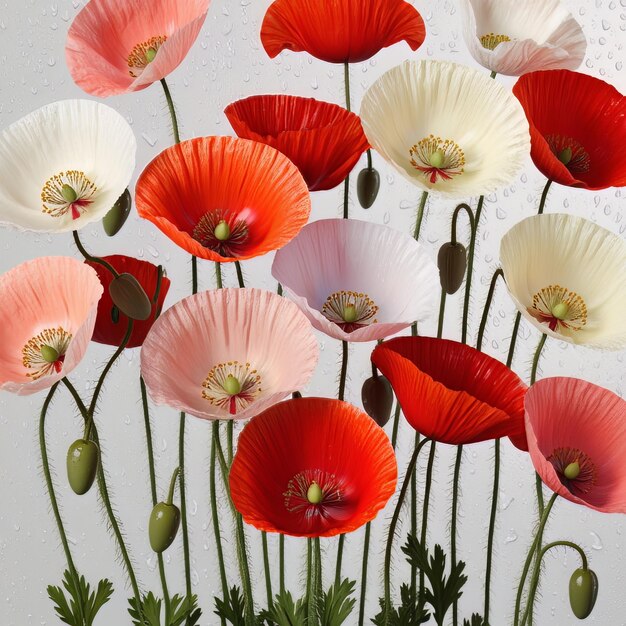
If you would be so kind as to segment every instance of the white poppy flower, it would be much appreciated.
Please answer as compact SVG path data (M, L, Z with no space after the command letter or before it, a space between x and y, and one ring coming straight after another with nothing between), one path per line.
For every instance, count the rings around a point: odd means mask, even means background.
M14 225L21 229L42 232L62 232L76 230L103 217L111 208L129 184L135 165L136 141L131 128L124 118L113 109L103 104L86 100L64 100L47 105L33 112L11 125L0 134L0 222Z
M622 238L586 219L566 214L543 214L528 218L517 224L502 239L500 251L501 264L509 292L522 315L543 333L571 343L616 350L626 347L626 243Z
M415 322L421 322L430 317L435 309L440 291L437 268L421 245L409 236L385 226L357 220L327 219L314 222L304 227L298 236L277 252L272 268L272 274L283 286L287 295L292 298L317 329L334 338L351 342L362 342L378 340L400 332Z
M464 15L463 32L466 44L475 60L483 66L499 74L517 76L534 71L550 69L577 69L585 56L587 42L582 29L560 0L461 0L462 11Z
M522 107L515 97L500 84L479 71L453 63L436 61L406 62L387 72L373 84L365 94L360 114L367 138L375 149L407 178L421 189L455 197L486 195L509 183L521 167L530 151L529 126Z

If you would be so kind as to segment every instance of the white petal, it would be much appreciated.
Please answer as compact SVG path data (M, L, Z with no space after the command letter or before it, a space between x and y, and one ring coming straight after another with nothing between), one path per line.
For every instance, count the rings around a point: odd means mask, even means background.
M527 319L542 332L569 342L597 348L622 349L626 344L626 241L588 220L565 214L547 214L528 218L517 224L506 234L501 243L500 258L508 288L518 308ZM580 295L586 304L588 319L587 324L579 331L550 332L546 324L538 321L526 311L532 304L532 297L542 289L553 285L559 285Z
M528 123L520 103L504 87L481 72L457 64L435 61L407 62L390 70L374 83L366 93L361 108L363 127L370 142L377 151L407 178L422 189L435 191L453 197L461 197L485 195L510 182L522 166L530 151L530 139ZM447 180L439 179L433 183L410 163L410 147L430 135L455 141L465 154L465 171Z
M136 141L131 128L124 118L113 109L103 104L87 100L67 100L53 103L36 110L4 130L0 136L0 222L11 224L21 229L46 232L63 232L77 229L104 216L129 184L135 165ZM97 188L93 201L78 219L73 220L70 213L55 218L42 211L41 193L46 181L51 177L67 170L80 170Z

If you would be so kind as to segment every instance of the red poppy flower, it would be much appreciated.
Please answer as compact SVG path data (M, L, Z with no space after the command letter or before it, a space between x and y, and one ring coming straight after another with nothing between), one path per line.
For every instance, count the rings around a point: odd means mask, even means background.
M565 70L531 72L521 77L513 88L513 92L520 101L525 111L529 122L531 135L531 156L537 168L549 179L564 185L594 190L626 186L626 98L612 86L601 80L587 75Z
M438 442L460 445L509 436L516 447L527 450L524 420L524 398L527 387L518 376L501 362L469 346L454 341L424 337L402 337L379 344L372 353L372 361L390 382L408 421L418 432Z
M283 50L304 51L322 60L334 63L359 62L369 59L382 49L404 40L413 50L417 50L425 40L425 26L422 17L412 5L404 0L275 0L268 9L261 28L261 40L266 51L272 59Z
M224 111L238 136L270 145L286 155L300 170L311 191L332 189L341 183L354 167L362 154L369 146L358 116L337 105L308 98L285 95L252 96L232 103Z
M152 222L173 241L192 255L213 261L224 262L253 258L284 246L297 234L308 219L311 207L307 186L296 166L286 157L272 147L244 139L229 137L202 137L192 139L166 149L149 164L140 176L136 188L136 204L139 215Z
M92 341L106 345L119 346L126 332L128 324L128 318L115 307L109 293L109 286L113 278L109 270L98 263L84 262L95 270L104 288L104 292L98 304L98 311ZM103 258L119 273L129 273L135 277L152 301L156 293L159 272L157 267L151 263L123 255L111 255ZM162 275L158 300L153 302L151 316L144 321L135 320L132 333L127 347L131 348L141 346L162 307L170 286L170 280Z
M278 403L252 419L241 432L230 475L230 486L233 503L246 522L261 530L305 537L331 536L353 531L374 518L394 493L397 480L397 467L393 450L384 431L363 411L345 402L323 398L302 398Z

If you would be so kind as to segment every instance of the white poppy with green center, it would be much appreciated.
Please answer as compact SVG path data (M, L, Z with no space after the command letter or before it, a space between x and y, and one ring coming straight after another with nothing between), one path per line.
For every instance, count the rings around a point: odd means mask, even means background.
M534 71L553 69L577 69L584 59L587 43L583 30L570 13L562 0L461 0L464 39L471 54L477 62L486 68L499 74L517 76Z
M597 348L616 350L626 348L626 319L623 313L626 309L626 243L622 238L586 219L566 214L542 214L525 219L512 228L502 239L500 251L501 265L509 292L522 315L543 333L571 343Z
M23 230L43 232L63 232L80 229L87 224L102 219L128 186L135 168L136 141L131 128L122 115L104 104L87 100L66 100L52 103L33 112L6 128L0 135L0 223L9 224Z
M510 183L521 168L530 152L529 124L519 101L499 83L489 78L488 74L457 64L438 61L406 62L387 72L372 85L364 96L360 114L366 136L375 150L409 180L424 191L433 191L450 197L463 198L488 194Z

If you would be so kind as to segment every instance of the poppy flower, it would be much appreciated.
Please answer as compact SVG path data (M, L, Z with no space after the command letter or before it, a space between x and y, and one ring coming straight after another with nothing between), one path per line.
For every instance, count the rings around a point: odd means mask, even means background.
M250 97L230 104L224 111L237 136L270 145L286 155L298 167L311 191L332 189L344 181L363 153L369 146L358 116L337 105L308 98L285 95L266 95Z
M517 308L526 319L543 333L567 342L612 350L622 349L626 344L626 326L623 313L626 308L626 242L620 237L588 220L566 214L542 214L525 219L509 230L501 241L500 254L501 265L509 292Z
M598 511L610 513L626 513L626 469L622 460L626 446L626 402L611 391L579 379L558 377L539 380L529 389L526 399L526 427L530 456L537 472L548 487L566 499Z
M154 324L143 344L141 352L141 370L150 394L157 404L164 404L204 419L247 419L305 386L308 382L317 364L319 349L310 325L304 316L293 303L273 293L257 289L221 289L201 293L185 298L163 313Z
M66 61L74 82L88 94L103 97L141 90L164 78L180 65L198 36L206 17L211 0L153 0L146 2L135 0L90 0L78 14L69 29L66 45Z
M372 361L390 383L409 423L421 434L438 442L457 445L463 445L508 436L518 449L527 450L524 422L524 397L527 387L518 376L501 362L469 346L454 341L427 337L401 337L382 343L375 348L371 357Z
M122 194L129 183L135 166L136 141L130 126L120 114L106 105L86 100L64 100L47 105L27 115L4 130L0 136L0 222L11 224L25 230L45 232L63 232L80 229L87 224L102 219Z
M308 0L275 0L268 9L261 26L261 41L270 58L274 58L283 50L304 51L321 60L333 63L354 63L367 60L384 48L405 40L412 50L417 50L425 40L425 26L422 17L411 4L403 0Z
M323 398L300 398L275 405L251 420L241 432L230 474L230 489L233 502L245 521L260 530L304 537L326 537L351 532L373 519L394 493L397 480L397 466L395 456L387 435L365 412L346 402Z
M453 63L438 61L404 62L388 71L369 88L364 97L360 114L366 135L372 146L405 177L424 191L434 191L453 197L484 195L510 183L523 164L530 149L530 137L523 109L507 89L481 72Z
M133 328L127 348L132 348L141 346L148 332L162 308L170 286L170 281L166 276L162 275L159 288L158 301L154 301L158 282L159 268L151 263L123 255L101 257L107 262L119 273L128 273L135 277L152 302L152 311L150 317L144 321L134 320ZM114 278L108 269L97 263L84 262L95 270L104 288L104 293L98 304L98 312L92 340L98 343L114 346L119 346L127 331L128 319L114 304L109 293L109 286Z
M536 167L549 179L563 185L593 190L626 186L626 98L612 86L601 80L587 75L565 70L554 70L528 74L520 78L512 90L522 105L530 124L531 140L531 156Z
M283 286L286 294L292 298L317 329L336 339L359 342L379 340L399 332L417 321L422 322L434 312L439 283L436 266L422 246L409 236L388 227L358 220L328 219L314 222L306 226L296 238L276 254L271 273Z
M23 395L29 395L50 387L73 370L85 355L95 324L98 302L104 290L95 271L78 260L68 257L42 257L21 264L0 276L0 341L3 347L0 357L0 389Z
M139 215L153 223L180 247L198 257L219 262L250 259L282 247L296 235L307 221L311 208L310 197L304 180L295 165L285 156L272 147L248 140L229 137L201 137L182 142L163 151L143 170L136 187L136 204Z
M464 16L463 23L463 32L467 47L476 61L484 67L499 74L518 76L532 71L564 68L575 69L579 67L585 55L587 42L583 31L561 0L526 0L522 2L515 0L462 0L461 5Z

